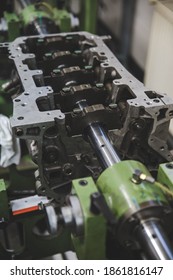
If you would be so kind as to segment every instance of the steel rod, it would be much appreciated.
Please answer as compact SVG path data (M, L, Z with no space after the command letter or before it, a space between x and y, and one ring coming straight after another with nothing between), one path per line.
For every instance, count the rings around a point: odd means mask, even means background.
M109 138L106 132L101 123L97 122L97 123L92 122L94 123L89 124L87 128L85 130L85 134L87 139L91 145L97 156L103 169L105 169L121 161L112 144L111 143ZM86 100L81 100L81 101L77 103L77 105L80 110L84 110L84 108L88 106Z
M171 247L171 245L162 227L159 222L160 221L154 220L148 220L140 223L142 224L137 228L136 233L136 237L139 243L144 251L146 255L149 259L162 260L172 260L173 258L173 251Z

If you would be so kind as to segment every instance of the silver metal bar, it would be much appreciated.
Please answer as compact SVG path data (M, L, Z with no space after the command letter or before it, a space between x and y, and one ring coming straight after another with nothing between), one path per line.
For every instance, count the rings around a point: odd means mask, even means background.
M141 222L141 224L136 230L135 235L138 241L145 253L147 258L151 259L160 260L172 260L173 258L173 251L171 247L171 245L163 229L158 220L146 220L148 221Z
M153 220L141 221L140 225L135 230L135 236L140 245L144 252L144 255L146 255L146 258L152 259L163 260L168 260L173 259L173 252L169 241L161 226L157 220L151 219ZM86 136L97 156L103 168L105 169L121 161L110 141L104 129L100 123L91 123L87 128L85 132ZM86 100L82 100L77 103L79 109L84 111L84 108L88 106Z
M101 164L104 169L105 169L121 161L110 141L103 127L97 123L92 123L94 124L89 125L87 129L87 136L88 140L96 153Z
M100 123L92 123L87 127L86 131L86 135L88 140L96 154L103 168L105 169L121 161L112 144L111 143L105 130ZM76 104L80 110L82 110L86 107L88 106L86 100L82 100L77 103Z

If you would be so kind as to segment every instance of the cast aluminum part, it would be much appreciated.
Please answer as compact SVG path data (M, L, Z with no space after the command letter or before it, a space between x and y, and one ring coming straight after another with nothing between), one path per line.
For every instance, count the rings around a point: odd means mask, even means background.
M149 145L160 154L170 160L171 155L168 151L163 137L161 139L161 133L157 135L159 126L171 119L173 114L173 100L164 94L155 98L149 98L146 93L147 91L143 84L138 81L129 73L124 68L104 43L104 38L92 35L84 32L80 32L79 35L84 35L88 41L93 40L98 47L90 48L88 61L89 65L93 64L94 57L99 57L100 53L105 51L104 57L100 57L101 64L100 67L100 82L104 82L106 72L112 67L113 70L121 74L121 78L113 79L112 84L111 99L116 103L116 98L120 89L126 86L132 91L132 97L127 100L129 106L126 119L123 128L119 131L113 133L119 137L118 146L119 147L125 134L128 130L128 126L132 118L136 119L140 115L139 110L144 109L147 118L153 118L153 127L149 139ZM41 70L29 70L27 65L22 62L28 60L31 62L35 63L35 55L31 53L23 53L23 52L20 46L21 45L26 43L27 37L22 37L17 39L8 47L9 53L11 53L10 58L14 60L20 78L25 91L21 92L19 104L14 98L14 109L13 116L11 120L13 127L20 127L24 129L24 134L20 137L26 139L30 138L26 133L26 128L38 124L41 129L44 122L47 127L51 126L50 123L54 124L54 118L57 117L59 122L64 122L65 115L59 110L52 110L50 115L46 112L39 112L36 102L38 95L45 96L50 95L54 91L48 86L44 86L36 87L33 77L43 79L43 74ZM39 38L44 39L45 37L50 38L54 36L50 35L48 36L41 36L39 37L33 36L29 38ZM71 33L59 34L56 36L60 37L70 35ZM7 47L7 44L0 44L1 48ZM163 117L158 120L158 114L163 114ZM165 110L165 114L160 112L161 108ZM158 149L160 145L166 149ZM26 93L31 96L26 98ZM29 101L26 105L24 101L27 100ZM26 106L21 106L23 101ZM23 117L27 114L27 118Z
M117 134L121 140L117 142L121 142L124 135L127 130L127 127L131 119L139 116L139 111L141 108L145 109L147 117L153 118L153 127L149 139L150 146L160 154L164 156L164 154L169 161L171 156L169 152L166 153L167 147L165 146L165 151L162 149L158 149L159 145L166 145L164 139L159 139L157 136L157 128L162 124L168 121L172 118L173 111L173 101L165 94L159 98L153 99L149 98L146 94L147 89L129 73L124 69L120 63L107 47L104 43L104 38L92 35L84 32L80 32L79 35L84 35L88 40L93 40L98 46L90 49L89 54L89 64L92 65L94 58L99 56L100 52L105 52L105 58L101 57L100 73L100 81L104 81L104 77L107 70L111 67L123 76L119 79L114 79L112 82L112 86L111 99L116 101L116 97L119 89L125 86L129 87L133 92L134 98L130 98L126 101L129 105L128 115L125 121L124 126ZM9 44L9 51L11 54L10 58L13 59L15 64L23 86L26 91L21 94L19 104L14 98L14 112L11 121L13 127L20 127L24 129L24 135L20 136L22 138L30 138L26 133L26 128L31 127L35 124L37 124L42 128L43 122L49 128L50 123L54 124L54 118L57 117L59 122L64 122L65 115L59 110L52 110L50 115L46 112L40 112L35 104L39 94L43 96L51 95L53 91L49 86L36 87L33 78L34 76L43 80L43 74L41 70L29 70L26 64L23 63L24 60L28 60L35 61L35 55L31 53L23 53L20 45L25 44L27 37L22 37L15 40L13 44ZM157 118L160 109L165 109L165 116L158 121ZM23 101L27 99L29 102L26 106L21 106ZM44 37L54 37L51 35L47 36L42 36L39 38L44 39ZM72 33L68 33L65 35L58 35L58 37L65 36ZM26 98L27 91L30 97ZM7 45L1 44L1 48ZM38 38L38 37L34 36L30 38ZM19 115L24 115L20 119ZM25 73L26 69L29 73ZM27 114L27 118L23 117ZM22 67L18 68L20 64ZM150 140L154 137L153 141ZM28 79L24 78L27 76Z
M52 189L47 178L45 178L43 145L49 144L49 150L53 149L49 162L55 154L64 151L64 158L60 165L66 166L67 175L73 176L73 169L67 159L73 151L79 166L82 150L78 149L76 153L70 148L69 155L66 148L71 145L71 141L80 141L85 128L88 127L87 135L90 143L95 148L103 169L112 165L120 160L114 148L124 157L145 160L135 149L139 146L147 149L144 154L151 154L159 159L158 163L164 161L170 161L172 157L166 144L169 122L173 114L173 101L164 94L159 94L148 90L128 72L121 65L105 44L107 37L100 37L85 32L71 33L26 37L22 37L9 44L5 43L0 44L0 54L8 55L14 64L22 90L14 99L14 108L11 123L16 136L27 141L31 153L40 168L36 175L38 193L52 198L57 195L56 200L62 203L60 194L54 191L55 185ZM159 224L152 220L143 223L143 230L137 229L136 234L140 243L147 243L151 252L155 258L166 259L172 259L172 252L165 236ZM86 90L95 88L96 93L101 83L106 93L106 101L99 104L89 95L86 99L88 105L82 113L71 109L63 110L55 104L55 95L62 91L61 99L68 92L67 99L74 93L76 103L81 100L75 93L84 95ZM63 64L63 56L71 55L68 50L58 50L58 42L63 41L67 42L66 46L72 45L74 38L78 38L78 44L75 40L77 50L85 61L85 69L92 69L96 78L81 84L80 79L75 79L79 74L85 75L85 80L91 74L77 65L69 64L71 57ZM83 231L83 218L78 199L74 197L70 197L71 206L67 208L62 208L62 214L66 223L76 228L79 233ZM63 88L57 89L59 84L53 83L54 88L44 82L51 79L44 74L50 67L49 63L54 63L58 56L61 60L61 64L54 65L55 75L51 74L52 81L58 72L64 79ZM47 62L46 69L37 69L39 58L41 61L41 49L48 50L49 42L53 49L52 60ZM38 105L40 98L46 101L51 109L40 109ZM120 113L119 124L115 125L117 118L110 120L109 115L113 110L116 116ZM54 162L45 166L57 173L56 166L57 162L53 158ZM35 43L39 41L41 45L38 52L33 53ZM46 136L45 132L53 127L55 131L50 135ZM157 237L155 241L149 238L152 231ZM56 218L53 222L53 233L56 229ZM76 127L72 124L75 116L76 120ZM108 115L104 122L103 112ZM66 78L73 73L71 80ZM57 146L51 144L54 139Z
M13 62L21 89L19 94L14 98L13 115L11 119L11 125L16 136L27 141L28 147L34 161L38 164L39 170L37 177L37 189L39 194L55 198L62 204L62 197L58 197L59 193L54 191L57 184L62 184L64 176L71 179L84 176L92 176L94 167L99 173L99 164L92 154L92 150L82 139L84 125L97 122L101 122L106 129L111 143L122 158L136 159L143 162L151 169L156 169L160 162L172 160L172 156L167 146L166 140L168 132L169 122L173 114L173 100L164 94L158 94L145 88L143 84L136 80L120 63L105 44L109 37L100 37L85 32L65 33L49 35L22 37L9 44L5 43L0 44L0 54L8 57ZM78 95L86 96L88 106L81 118L70 108L71 96L78 102ZM85 175L77 173L82 163L82 152L89 154L89 158L93 160L93 165L85 164ZM63 99L65 95L64 109L56 105L56 97ZM53 128L58 131L49 141L46 132ZM56 172L63 173L61 183L53 178ZM98 141L101 134L105 137L101 130L96 132ZM47 152L49 156L46 163L44 157ZM98 94L99 104L93 94ZM53 183L50 183L49 173L50 172ZM76 61L82 61L81 67ZM61 79L61 83L56 83L57 79ZM40 99L43 103L39 109ZM44 109L44 101L48 108ZM56 60L60 62L56 66Z

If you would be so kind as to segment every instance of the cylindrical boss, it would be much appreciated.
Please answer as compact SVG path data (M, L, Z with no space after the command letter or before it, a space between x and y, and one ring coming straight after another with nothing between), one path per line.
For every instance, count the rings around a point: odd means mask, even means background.
M146 218L145 216L149 214L150 217L159 215L159 211L154 211L154 208L162 208L162 206L168 206L167 200L163 192L154 184L142 181L138 184L132 182L132 177L135 171L135 170L139 170L148 176L152 176L147 169L142 163L135 161L131 160L127 160L118 163L108 168L102 173L97 181L97 185L99 189L105 197L108 205L115 215L118 221L131 217L137 213L140 213L140 218Z

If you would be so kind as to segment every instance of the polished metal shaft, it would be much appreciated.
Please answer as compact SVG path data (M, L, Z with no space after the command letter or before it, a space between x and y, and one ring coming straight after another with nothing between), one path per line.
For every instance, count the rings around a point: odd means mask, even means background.
M105 169L115 164L116 163L120 162L120 159L109 139L107 134L105 130L100 123L94 123L94 122L89 125L88 126L85 131L86 136L97 156L103 169ZM77 105L80 110L84 110L84 108L88 106L86 100L81 100L81 101L77 103Z
M140 226L135 229L135 237L143 250L147 258L152 259L165 260L169 259L173 259L173 252L170 243L159 222L159 221L152 219L153 220L142 221ZM121 161L109 139L107 134L101 123L95 122L91 122L93 123L89 124L85 130L85 136L91 145L97 156L103 168L103 170ZM82 111L88 106L86 100L82 100L76 104L78 108Z
M103 127L97 123L92 123L94 124L89 125L86 131L87 131L87 136L88 140L93 148L103 168L105 169L115 164L116 163L120 162L120 159L114 148L110 142L110 141Z
M173 251L171 247L171 245L162 227L159 222L159 221L152 219L154 220L149 220L142 222L141 221L141 226L139 226L136 230L135 234L138 241L146 255L147 259L164 260L172 260L173 258Z

